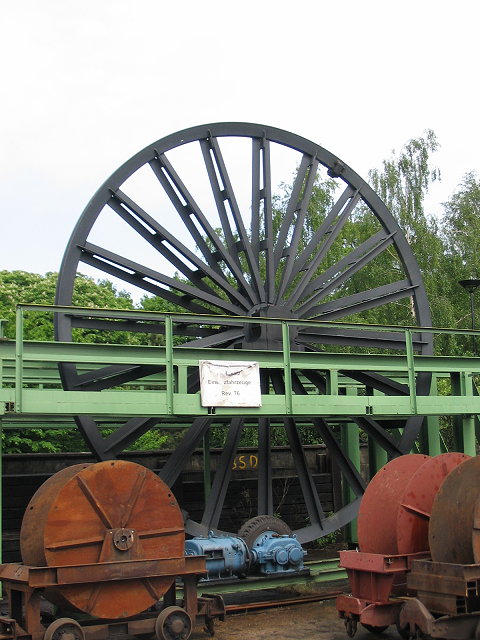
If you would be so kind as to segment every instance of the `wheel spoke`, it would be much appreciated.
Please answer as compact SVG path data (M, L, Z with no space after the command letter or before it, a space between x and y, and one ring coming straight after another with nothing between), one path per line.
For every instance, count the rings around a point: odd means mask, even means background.
M159 418L150 418L136 417L130 419L106 438L103 441L103 450L107 460L115 457L150 429L159 423Z
M404 396L409 396L409 389L407 385L400 383L385 376L374 372L368 372L345 370L340 370L339 373L359 382L369 387L377 390L387 395Z
M312 524L321 523L325 516L317 491L311 472L308 465L295 421L291 418L285 418L284 423L290 447L292 451L295 465L309 519Z
M318 319L332 321L355 313L359 313L371 309L405 298L412 296L416 285L410 285L407 280L403 280L348 296L342 297L320 305L312 306L307 304L301 307L297 312L307 315L314 315L309 319Z
M300 272L305 270L310 259L314 255L316 250L325 238L329 231L331 226L343 210L351 213L358 200L358 192L352 186L348 185L334 204L319 228L315 232L305 248L301 255L297 257L291 278L288 284L292 284L293 280Z
M277 241L275 260L276 269L278 268L280 260L283 256L286 256L286 261L283 268L279 288L276 299L277 304L282 297L290 278L298 251L307 212L314 186L318 165L318 160L314 157L308 165L308 175L297 175L291 197L288 204L285 218L282 223ZM287 239L287 234L293 221L292 219L294 214L296 214L295 223L289 248L284 246ZM301 190L301 199L298 200L299 196L296 192L298 178L302 179L299 191Z
M238 341L244 338L244 328L233 328L202 338L185 343L178 346L186 348L200 348L224 346L228 346L234 342Z
M231 476L233 463L238 447L244 423L244 418L233 418L230 425L223 451L220 457L212 486L207 501L201 523L207 532L213 529L217 529L229 482Z
M318 524L307 526L301 529L294 531L299 543L303 544L327 535L338 530L348 524L357 516L361 499L361 495L359 497L322 521L321 525Z
M309 518L311 523L320 525L325 516L318 494L311 472L308 466L304 451L296 424L293 418L285 418L283 421L289 443L293 456L295 466ZM271 375L275 393L284 395L285 391L285 387L283 379L280 372L272 370Z
M196 299L206 303L211 304L228 313L237 315L243 313L245 310L215 295L210 294L193 286L122 257L110 251L87 242L84 247L84 254L83 261L88 262L88 258L85 256L90 256L97 265L100 261L104 266L105 271L111 262L121 268L116 270L124 274L123 269L127 269L132 277L137 281L145 282L144 279L148 278L179 292L190 299ZM164 298L167 291L164 289L160 289ZM140 285L146 289L145 285Z
M155 374L165 370L165 366L145 365L109 365L76 376L75 381L71 385L71 390L94 391L98 391L117 386Z
M226 293L232 302L236 302L246 309L250 308L248 300L226 280L223 273L213 269L199 258L194 252L190 250L171 233L161 225L138 205L121 191L117 190L112 196L108 203L114 211L153 246L193 283L207 291L213 292L203 281L203 277L208 277ZM197 272L191 269L172 251L168 248L168 244L196 268Z
M105 441L101 434L98 426L94 419L90 416L81 415L83 416L76 416L75 421L80 432L86 443L90 449L95 455L99 461L109 460L112 457L107 454L104 449ZM69 388L69 385L65 385L66 388Z
M368 417L352 417L352 421L354 422L380 445L390 456L395 457L403 453L399 445L389 433L376 421Z
M110 275L142 289L183 308L192 313L206 313L208 309L193 302L188 295L180 296L173 293L168 289L160 287L145 280L144 277L133 272L128 272L109 263L98 259L92 254L83 251L80 260L85 263Z
M318 418L314 418L312 422L336 463L342 472L350 487L356 496L362 496L366 486L365 482L352 462L345 454L332 430L324 419Z
M215 291L202 280L207 276L213 280L228 296L232 302L236 302L246 309L250 308L248 301L222 277L191 252L171 234L154 220L135 203L124 194L119 197L118 192L112 196L109 202L110 207L142 237L153 247L190 282L207 294L216 295ZM197 268L195 271L176 253L170 249L169 245ZM134 211L135 215L131 214L126 208L128 201L129 208ZM144 225L148 224L148 228Z
M337 274L322 286L319 286L317 292L306 301L302 306L303 312L306 313L308 308L328 295L336 289L349 278L350 278L367 264L384 251L386 247L390 244L390 239L386 237L385 241L380 243L365 254L354 263L349 265L343 272Z
M317 249L310 262L305 266L305 270L298 283L290 293L288 301L291 309L303 296L303 292L305 287L313 277L319 266L339 234L348 218L356 206L360 198L359 192L355 192L348 203L337 216L334 206L303 252L301 260L304 265L305 263L304 258L305 254L310 253ZM300 269L296 266L293 270L291 280L296 276ZM315 245L310 248L311 244L315 239Z
M191 218L195 218L204 233L217 252L219 257L229 269L242 290L254 305L257 300L253 290L246 280L240 266L232 258L218 236L165 156L161 154L157 159L153 160L150 164L156 176L174 205L205 258L213 269L215 264L219 270L217 257L209 250L207 243ZM184 205L177 194L180 194L185 203ZM176 191L171 185L175 185Z
M297 170L289 200L278 232L274 251L275 265L277 269L280 265L280 260L291 253L289 248L286 244L291 227L294 222L296 213L303 202L300 200L302 191L306 181L311 174L311 169L313 160L311 156L304 154Z
M422 426L424 420L424 416L412 416L406 420L398 446L401 454L405 454L410 452L414 446L419 432ZM417 387L419 386L417 380Z
M383 251L394 242L394 234L387 234L383 231L379 231L362 243L357 247L330 267L319 276L311 279L308 285L304 287L303 296L305 297L324 287L324 285L338 274L343 272L348 267L359 262L357 261L367 255L372 261L378 253L370 254L371 249L379 248ZM361 266L365 266L364 262Z
M263 139L263 207L264 229L264 237L266 276L267 302L274 303L275 279L275 266L273 253L274 247L273 220L271 182L271 169L270 146L269 140Z
M209 266L221 276L223 275L218 263L218 255L211 251L205 238L192 220L192 216L197 213L196 218L203 217L198 206L176 174L165 156L156 154L156 158L150 162L150 167L177 211L181 219ZM208 238L213 244L215 248L219 241L214 232L210 229L210 235L206 234Z
M200 380L199 369L195 368L190 374L187 379L187 393L191 394L199 392L200 387Z
M273 479L271 453L271 426L269 418L260 417L258 425L258 456L259 460L258 471L258 514L263 515L273 515L274 511L273 498ZM268 371L262 370L260 374L261 393L264 395L268 394L269 388L269 378Z
M345 454L333 432L326 421L321 418L313 418L312 423L319 434L330 453L342 472L349 485L356 496L361 496L365 488L365 483L359 472L351 461ZM326 384L324 378L313 371L304 371L306 376L317 388L321 393L325 393ZM295 392L300 394L307 395L307 391L299 379L297 378L295 385Z
M163 322L153 323L149 323L144 321L126 320L124 321L120 320L71 316L71 324L72 328L82 328L90 330L113 331L122 331L151 334L165 335L165 326ZM205 337L216 334L216 330L184 323L177 323L175 329L175 335L179 336L196 337Z
M385 349L405 350L406 346L404 333L398 332L381 331L369 330L359 330L347 329L340 326L336 328L320 327L311 329L303 328L299 331L296 341L298 344L310 346L312 343L325 344L332 344L346 346L371 347ZM425 340L421 340L420 334L416 333L412 334L414 350L419 351L429 343Z
M220 186L216 171L219 171L218 161L215 166L212 156L213 146L211 138L199 140L205 164L212 189L227 248L232 260L240 267L240 262L238 257L236 244L239 238L235 238L231 228L225 204L226 190L226 186L223 180L225 176L220 176L222 180L223 184Z
M198 444L209 428L213 418L205 417L201 417L194 420L191 426L185 433L181 441L177 446L175 450L168 459L162 468L159 475L169 487L172 487L182 471L186 463L191 457Z
M333 206L323 222L313 235L300 255L296 260L289 279L285 286L290 287L300 272L307 270L309 261L314 256L315 252L325 239L329 231L329 229L341 212L346 206L349 212L348 203L352 203L351 202L356 190L349 185L345 189Z
M304 375L304 377L317 387L317 388L320 393L325 395L327 392L327 385L325 376L324 376L313 370L304 370L300 372Z
M252 248L235 196L231 182L225 165L218 141L214 136L200 141L204 159L222 226L229 250L239 266L241 266L238 257L238 250L243 251L252 277L252 281L259 301L265 293L258 266L258 261L255 257ZM229 204L238 239L233 236L230 226L226 209L225 202ZM217 172L222 182L222 186L218 183Z
M270 154L270 145L268 140L264 138L257 138L253 140L252 181L252 224L251 231L254 253L260 261L260 253L264 251L265 261L266 300L261 300L270 303L274 303L275 277L274 246L272 211L271 177ZM263 227L261 223L260 206L263 205Z
M262 199L261 180L261 162L262 142L261 138L252 138L252 177L251 181L252 187L252 193L251 200L252 204L251 231L251 239L252 249L255 261L260 264L260 208ZM266 295L261 298L262 303L266 301Z

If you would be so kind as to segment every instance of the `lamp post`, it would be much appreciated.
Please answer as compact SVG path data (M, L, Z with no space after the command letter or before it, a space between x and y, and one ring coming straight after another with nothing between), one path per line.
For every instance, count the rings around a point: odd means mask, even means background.
M477 288L480 287L480 279L466 279L458 282L466 291L470 296L471 318L471 329L475 330L474 298L474 294ZM476 336L472 335L472 347L473 355L476 356L476 342L475 337Z

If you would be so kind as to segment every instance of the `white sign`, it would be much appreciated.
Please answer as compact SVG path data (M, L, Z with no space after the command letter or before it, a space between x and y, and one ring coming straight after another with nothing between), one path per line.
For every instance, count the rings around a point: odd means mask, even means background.
M259 362L232 362L205 360L199 360L201 403L203 407L261 407L261 401Z

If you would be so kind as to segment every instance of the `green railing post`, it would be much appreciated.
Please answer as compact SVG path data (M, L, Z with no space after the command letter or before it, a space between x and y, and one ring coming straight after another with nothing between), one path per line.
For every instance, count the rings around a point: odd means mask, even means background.
M408 379L410 399L410 403L412 414L417 414L416 383L413 345L412 332L408 328L405 332L406 353L408 372Z
M388 456L387 452L376 440L369 436L368 439L369 472L370 478L372 478L376 473L379 470L388 462ZM367 388L367 396L383 395L376 390L370 387L371 388Z
M339 394L338 374L338 370L332 369L327 372L326 386L327 394L335 396Z
M288 322L282 320L282 335L283 357L285 388L285 404L286 414L289 415L293 413L292 396L291 360L290 347L290 335Z
M341 442L343 450L358 471L361 469L361 460L360 437L358 426L354 423L341 423ZM345 540L350 543L355 543L358 541L357 530L357 518L345 526ZM356 496L351 487L344 482L343 485L343 491L344 503L348 504L354 500ZM356 396L356 389L350 386L346 386L346 396Z
M453 419L455 442L456 449L472 456L476 455L475 421L473 415L467 414L455 415ZM457 397L460 404L463 397L469 397L473 396L473 381L472 374L465 371L460 372L455 372L451 374L451 381L452 395Z
M421 438L421 443L422 453L432 456L436 456L442 453L439 416L427 416L422 427ZM430 391L430 396L437 396L437 374L432 374L431 386Z
M16 315L16 325L15 348L15 358L16 362L15 377L15 412L19 414L22 410L22 400L23 378L23 346L24 348L23 339L24 317L23 308L17 306Z
M476 456L476 442L474 416L471 414L464 414L462 421L462 434L464 453L472 456ZM465 371L460 373L462 395L466 397L473 397L473 374Z
M165 347L166 369L166 396L167 414L171 416L174 412L174 378L173 355L173 324L171 315L165 315Z
M385 449L382 448L373 438L369 437L368 440L369 468L369 474L371 479L388 461L388 455Z

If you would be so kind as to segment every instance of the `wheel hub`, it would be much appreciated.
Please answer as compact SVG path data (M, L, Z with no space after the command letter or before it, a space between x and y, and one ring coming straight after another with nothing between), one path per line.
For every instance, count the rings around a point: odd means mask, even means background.
M244 333L245 337L241 344L242 349L249 349L272 350L277 351L282 349L283 343L282 325L248 324L244 324ZM297 318L296 315L277 305L268 304L264 303L253 308L248 315L255 317L278 319L287 320ZM296 340L298 336L298 328L294 326L289 326L289 346L292 350L303 351L305 347L297 344Z

